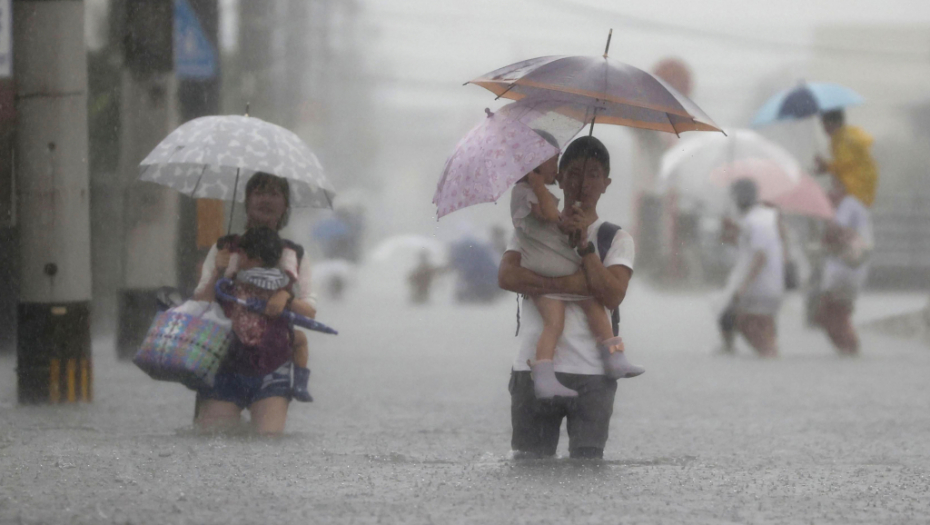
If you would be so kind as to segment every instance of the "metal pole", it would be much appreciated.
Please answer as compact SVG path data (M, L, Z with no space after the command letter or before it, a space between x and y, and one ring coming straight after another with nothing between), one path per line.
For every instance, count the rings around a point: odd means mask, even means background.
M16 107L19 119L15 142L15 174L18 191L17 207L20 238L20 289L17 324L17 358L18 398L21 403L90 401L92 396L90 317L91 288L87 124L87 71L84 38L84 2L75 0L16 0L13 4L14 74L17 86Z

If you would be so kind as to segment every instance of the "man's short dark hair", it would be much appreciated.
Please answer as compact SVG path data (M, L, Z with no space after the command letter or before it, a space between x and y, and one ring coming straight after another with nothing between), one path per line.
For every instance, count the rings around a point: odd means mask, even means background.
M842 126L845 122L845 113L843 109L834 110L823 112L821 116L823 123L829 123L834 124Z
M264 267L269 268L277 266L283 252L284 244L277 232L270 228L262 226L250 228L240 237L238 245L239 249L245 253L251 259L257 259L261 260Z
M589 158L596 161L601 164L607 176L609 176L610 168L610 160L608 151L601 141L591 136L583 136L571 142L565 150L561 158L559 165L560 171L564 170L570 163L577 159Z

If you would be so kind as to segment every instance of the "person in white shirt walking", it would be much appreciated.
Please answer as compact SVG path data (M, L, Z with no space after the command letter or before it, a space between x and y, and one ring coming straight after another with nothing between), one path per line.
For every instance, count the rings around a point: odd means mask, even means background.
M856 197L852 195L838 179L834 179L832 188L829 195L836 209L835 217L827 226L824 237L824 245L828 252L824 263L817 320L841 355L858 355L860 347L859 338L851 322L855 301L867 278L869 269L868 259L874 243L870 213L867 207Z
M720 324L726 352L733 353L736 332L740 333L762 357L774 357L778 355L776 318L784 295L784 249L779 231L777 210L758 203L758 189L755 182L748 178L735 181L731 186L731 195L741 215L738 225L737 250L737 261L728 279L725 294L728 306L721 317Z

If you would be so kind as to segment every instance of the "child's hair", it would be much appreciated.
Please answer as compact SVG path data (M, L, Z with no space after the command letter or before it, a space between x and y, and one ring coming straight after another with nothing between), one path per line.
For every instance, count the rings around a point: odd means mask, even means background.
M240 238L238 245L240 250L244 252L250 259L258 259L262 261L264 267L268 268L277 266L283 252L284 244L277 232L270 228L266 227L257 227L248 229Z
M560 171L564 170L568 164L577 159L586 157L595 160L600 163L608 177L610 170L610 160L608 151L601 141L592 136L583 136L570 143L563 153L559 165Z

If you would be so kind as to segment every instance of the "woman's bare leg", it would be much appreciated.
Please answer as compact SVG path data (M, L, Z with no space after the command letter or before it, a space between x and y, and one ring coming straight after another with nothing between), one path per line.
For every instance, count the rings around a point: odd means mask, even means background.
M279 436L284 432L289 402L287 398L283 397L268 397L255 402L249 408L251 416L251 423L254 430L261 435L272 436Z
M778 354L777 341L777 332L775 322L774 315L745 314L738 314L737 319L737 327L740 332L761 357L776 357Z
M856 355L859 351L859 339L851 322L852 307L850 302L836 299L827 295L821 300L819 312L819 319L828 336L835 347L841 354Z
M195 427L198 431L207 432L227 431L236 428L240 423L242 409L235 403L210 399L200 399L199 406L199 410L195 422Z

